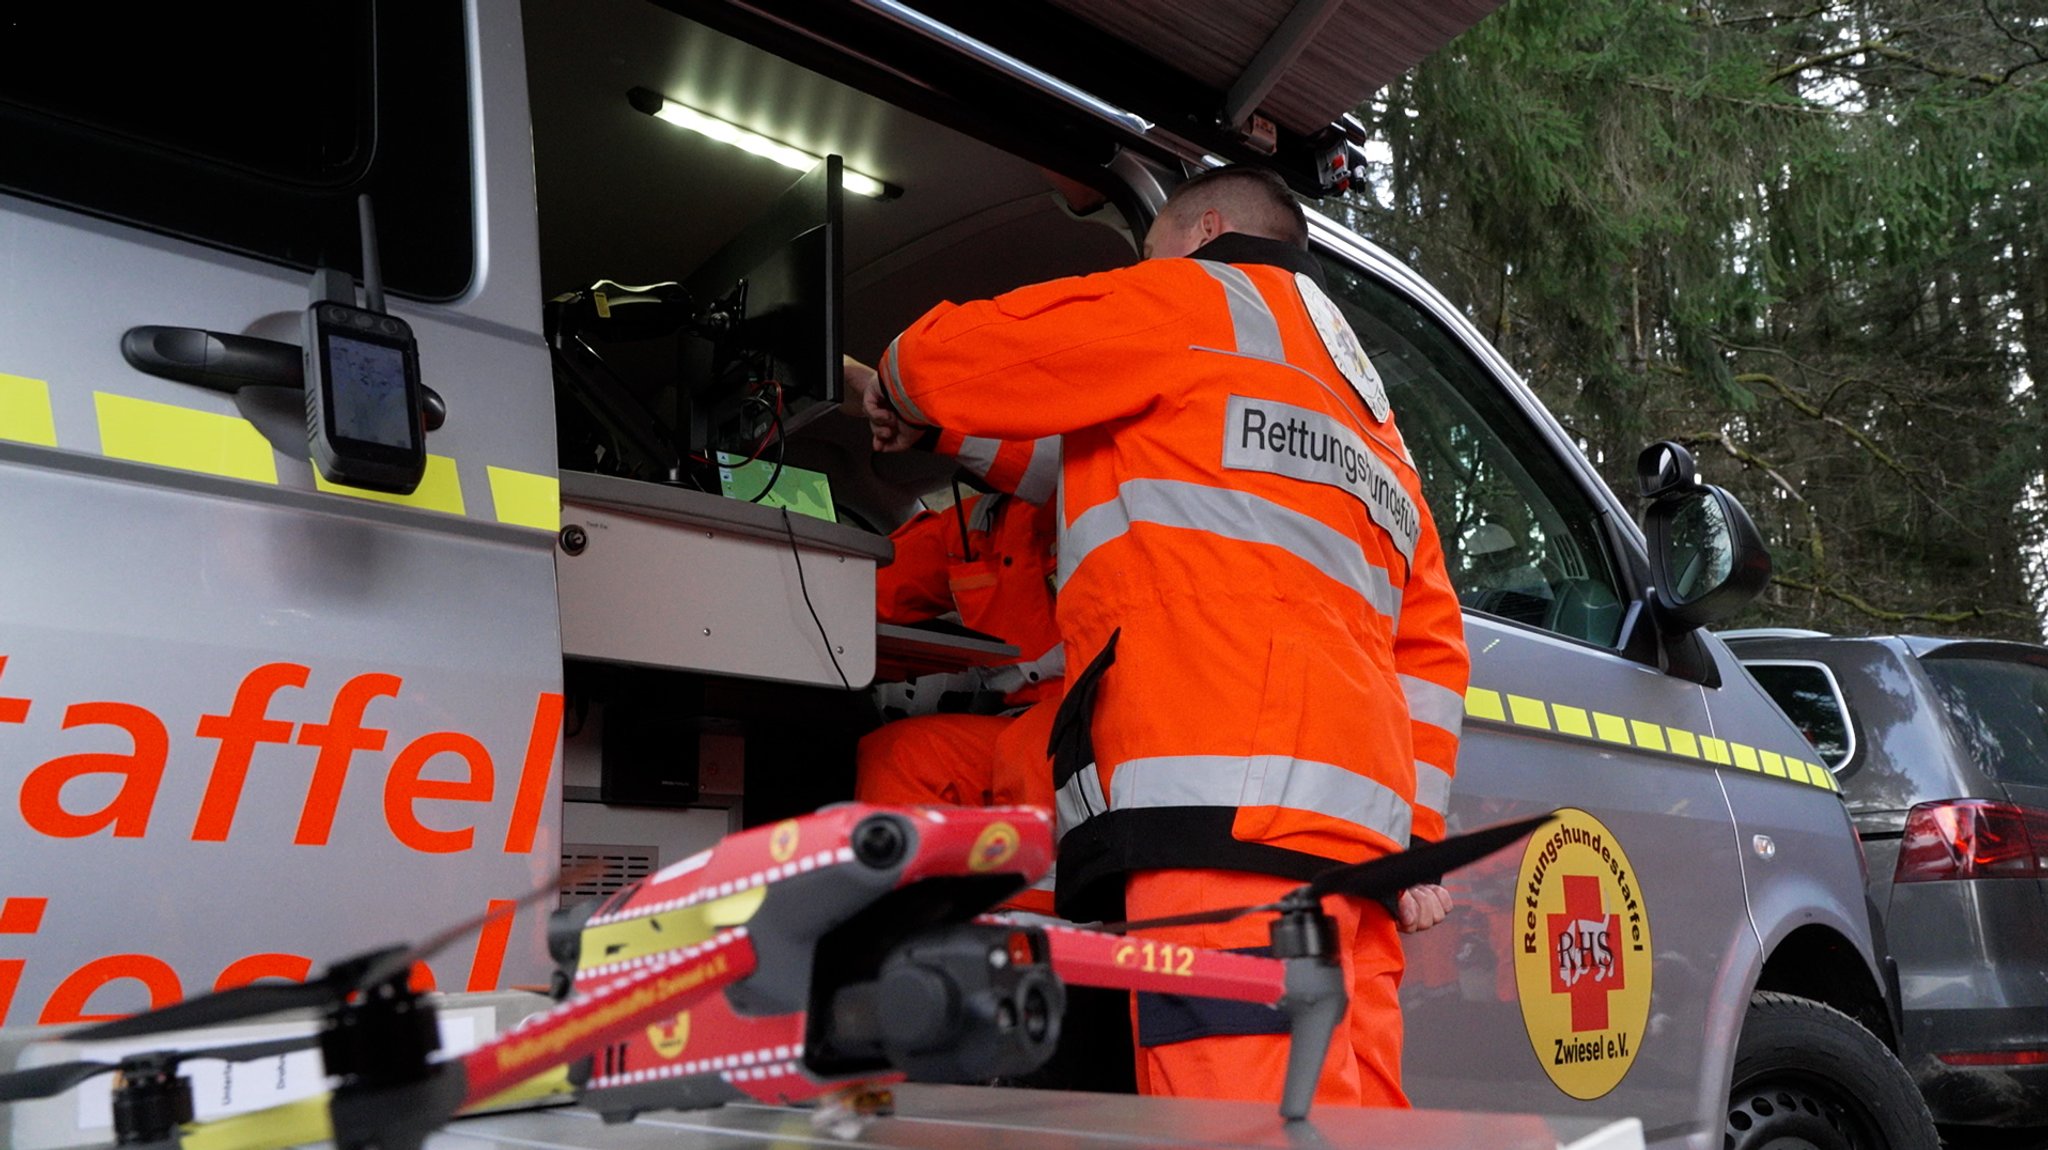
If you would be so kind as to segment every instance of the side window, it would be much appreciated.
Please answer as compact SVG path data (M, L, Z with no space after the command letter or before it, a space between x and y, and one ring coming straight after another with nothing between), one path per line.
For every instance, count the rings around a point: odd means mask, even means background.
M355 271L359 262L356 196L367 191L376 210L385 286L394 293L432 299L454 298L467 288L474 264L465 32L462 5L401 0L302 0L298 3L128 6L116 15L88 5L10 5L0 43L0 190L302 269L322 263Z
M1850 759L1855 746L1844 699L1832 672L1822 664L1802 662L1748 662L1745 667L1808 739L1825 764L1835 771Z
M1326 257L1324 261L1332 292L1384 380L1403 437L1414 459L1442 542L1451 579L1465 608L1610 648L1617 643L1625 600L1598 523L1602 511L1565 471L1495 379L1450 332L1392 289Z

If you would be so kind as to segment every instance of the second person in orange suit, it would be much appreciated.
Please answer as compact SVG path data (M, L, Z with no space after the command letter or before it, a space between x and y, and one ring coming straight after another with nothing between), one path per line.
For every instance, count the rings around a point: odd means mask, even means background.
M914 623L956 611L962 624L1019 648L1019 660L976 670L984 695L1000 698L998 712L919 714L886 723L860 740L857 750L856 800L889 805L1053 805L1052 767L1045 749L1064 678L1064 655L1054 618L1055 509L1049 498L1057 475L1058 441L1006 442L941 435L935 447L997 490L970 497L943 511L923 511L892 533L895 558L877 571L877 613L883 623ZM1049 914L1053 911L1051 875L1010 899L1008 907Z

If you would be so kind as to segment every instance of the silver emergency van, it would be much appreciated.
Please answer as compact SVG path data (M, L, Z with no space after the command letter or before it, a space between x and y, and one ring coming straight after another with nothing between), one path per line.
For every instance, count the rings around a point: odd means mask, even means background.
M889 530L950 481L950 462L869 455L863 426L835 410L838 353L869 359L932 303L1124 264L1172 184L1216 160L1272 164L1311 201L1359 176L1351 106L1487 13L1491 0L1302 3L881 0L362 0L345 4L20 10L0 39L0 781L0 1026L53 1027L261 978L302 978L332 958L431 933L530 889L573 857L602 861L601 894L726 833L846 797L871 683L970 660L975 639L876 629L873 586ZM1460 910L1410 945L1405 1079L1418 1106L1640 1118L1655 1144L1932 1146L1932 1125L1896 1061L1889 973L1873 933L1855 839L1828 770L1703 625L1726 616L1763 572L1740 512L1669 445L1647 455L1648 533L1467 318L1396 259L1313 212L1315 253L1394 400L1466 604L1473 687L1433 713L1465 734L1449 808L1452 831L1562 807L1556 826L1455 879ZM476 992L545 981L544 907L496 924L430 961L439 989Z

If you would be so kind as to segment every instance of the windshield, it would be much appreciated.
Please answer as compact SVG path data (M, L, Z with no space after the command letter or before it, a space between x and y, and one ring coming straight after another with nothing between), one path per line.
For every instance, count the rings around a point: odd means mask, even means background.
M2003 782L2024 785L2048 785L2048 666L1979 658L1929 658L1922 662L1942 699L1952 725L1987 774Z

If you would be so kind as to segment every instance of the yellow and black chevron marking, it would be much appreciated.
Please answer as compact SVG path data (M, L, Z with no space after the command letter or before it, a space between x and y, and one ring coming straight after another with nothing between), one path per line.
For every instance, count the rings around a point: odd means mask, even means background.
M280 485L280 456L246 419L104 392L93 393L99 436L98 455L269 485ZM486 465L485 473L492 504L487 516L500 523L552 532L559 528L559 479L553 476ZM51 447L94 450L85 444L59 444L47 382L0 372L0 439ZM429 453L424 477L417 491L403 496L328 482L311 464L285 463L308 468L318 491L468 517L485 517L465 506L456 458Z
M1542 731L1569 738L1645 750L1677 758L1736 768L1836 792L1840 790L1831 772L1823 766L1802 759L1661 724L1474 686L1465 693L1466 718L1526 730Z

